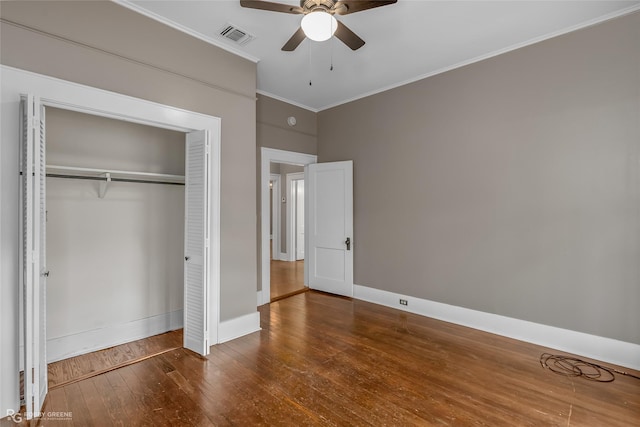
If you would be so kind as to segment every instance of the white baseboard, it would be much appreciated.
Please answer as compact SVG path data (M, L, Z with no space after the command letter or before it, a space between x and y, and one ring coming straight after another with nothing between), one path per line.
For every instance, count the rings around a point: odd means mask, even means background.
M46 351L48 363L103 349L174 330L183 328L183 309L171 312L122 324L111 325L107 327L56 338L48 339Z
M640 371L640 345L541 324L427 300L358 285L354 285L354 298L445 321L531 343L634 369ZM401 298L408 301L407 306L398 304Z
M260 323L260 313L256 311L257 312L252 313L229 320L220 322L218 332L218 343L223 343L257 331L261 330Z
M258 290L260 291L257 291L257 306L260 306L264 304L263 299L262 301L262 297L263 295L262 290Z
M278 260L284 261L288 261L289 258L288 253L284 252L281 252L280 251Z

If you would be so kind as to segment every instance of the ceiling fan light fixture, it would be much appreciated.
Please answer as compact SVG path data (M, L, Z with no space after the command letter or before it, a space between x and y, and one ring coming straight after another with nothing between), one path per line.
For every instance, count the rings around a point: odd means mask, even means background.
M334 16L324 11L320 10L321 11L313 11L305 15L302 20L301 26L305 34L309 39L320 42L327 40L333 36L337 28L337 21Z

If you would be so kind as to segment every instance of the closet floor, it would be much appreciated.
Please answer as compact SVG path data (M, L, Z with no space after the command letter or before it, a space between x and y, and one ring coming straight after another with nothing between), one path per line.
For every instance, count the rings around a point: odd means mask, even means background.
M62 360L48 364L48 385L51 389L72 383L120 368L178 348L182 348L183 342L183 331L180 329L101 350Z

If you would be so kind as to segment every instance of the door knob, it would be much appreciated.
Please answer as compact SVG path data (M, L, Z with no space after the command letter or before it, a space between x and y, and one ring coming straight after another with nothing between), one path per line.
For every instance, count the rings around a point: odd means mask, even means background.
M351 237L347 237L345 242L346 246L346 249L349 250L350 250L351 241L350 238Z

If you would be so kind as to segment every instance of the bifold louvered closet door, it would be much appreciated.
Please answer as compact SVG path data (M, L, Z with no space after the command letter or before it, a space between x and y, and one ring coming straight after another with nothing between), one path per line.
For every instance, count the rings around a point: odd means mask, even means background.
M185 229L184 300L185 311L184 316L184 346L189 349L202 355L207 355L209 351L207 306L209 299L207 292L210 272L209 258L210 226L208 221L210 208L209 186L210 176L210 149L207 134L204 130L187 134L186 142L185 193Z
M46 187L45 124L44 109L39 98L33 95L27 95L21 99L21 119L22 123L21 142L21 161L22 223L21 279L23 292L24 356L24 401L28 419L37 416L41 410L47 391L46 336L46 279L48 275L46 268Z

